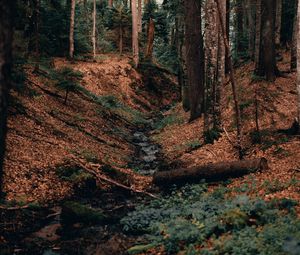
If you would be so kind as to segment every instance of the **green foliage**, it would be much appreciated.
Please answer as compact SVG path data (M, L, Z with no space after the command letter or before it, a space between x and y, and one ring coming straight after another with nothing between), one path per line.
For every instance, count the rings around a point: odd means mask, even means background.
M75 71L71 68L67 67L63 67L63 68L52 72L52 77L57 80L56 85L59 89L66 91L65 92L65 105L67 102L69 92L74 92L81 89L79 83L83 77L83 76L80 72L76 71Z
M82 204L76 202L70 201L68 201L63 204L62 215L62 222L65 226L66 225L72 224L78 222L89 224L97 224L105 222L107 218L101 211L94 209Z
M213 144L214 142L215 141L219 139L221 135L221 130L220 130L213 128L204 132L204 140L206 144Z
M222 187L211 193L207 193L207 188L205 184L199 184L197 185L188 185L178 190L175 189L171 194L158 200L153 201L149 204L144 206L140 206L121 220L124 230L131 233L147 233L148 239L150 243L156 243L157 246L163 246L169 254L175 254L180 250L185 250L187 254L288 254L287 249L293 250L290 248L298 245L296 240L300 241L300 222L293 210L294 202L287 199L268 202L258 198L252 199L244 195L239 195L231 198L227 196L228 188ZM206 248L202 251L197 253L193 246L200 245L206 247L206 243L209 238L213 242L212 247Z
M178 124L182 124L184 122L183 118L179 117L177 116L179 115L172 114L170 115L168 115L161 119L157 122L154 124L154 128L159 130L164 128L170 125Z
M58 167L56 170L56 174L63 180L68 181L74 183L82 183L92 178L93 177L84 170L79 167L76 166L72 167L67 167L61 166L63 167Z

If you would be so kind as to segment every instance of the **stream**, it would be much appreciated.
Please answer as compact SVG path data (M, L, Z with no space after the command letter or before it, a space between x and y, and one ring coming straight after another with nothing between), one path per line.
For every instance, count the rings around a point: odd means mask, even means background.
M120 220L123 217L130 211L134 210L135 206L145 201L145 197L140 197L120 189L116 188L112 188L112 190L108 192L99 191L96 196L83 198L79 196L74 198L74 200L97 209L101 210L112 219L105 223L96 225L74 224L71 229L65 229L62 217L62 206L57 206L49 209L47 214L54 215L46 221L40 223L43 227L31 234L21 241L20 245L16 246L15 250L20 251L13 254L31 254L54 255L78 254L99 255L116 255L125 254L125 251L143 238L135 236L134 237L126 236L121 229ZM150 134L153 129L155 119L149 119L147 124L133 131L131 140L135 147L135 152L131 160L128 164L130 168L142 175L151 176L163 166L163 157L160 146L151 140Z

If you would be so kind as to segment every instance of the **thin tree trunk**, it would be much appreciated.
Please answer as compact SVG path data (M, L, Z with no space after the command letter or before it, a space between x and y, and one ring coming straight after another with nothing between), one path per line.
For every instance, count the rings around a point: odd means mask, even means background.
M139 63L139 51L138 32L138 16L137 9L136 0L131 0L132 18L132 42L133 58L134 64L136 68L138 67Z
M142 31L142 0L138 0L138 32L141 33Z
M93 57L95 60L96 56L96 0L93 0L93 25L92 36L93 52Z
M119 54L122 55L123 53L123 29L122 24L120 24L119 29Z
M201 116L204 111L203 107L204 103L204 62L203 41L201 27L201 0L187 0L184 2L185 18L185 40L186 50L187 72L188 84L190 91L190 104L191 108L190 113L190 121L194 120Z
M299 31L298 28L298 22L297 22L299 17L298 16L297 11L294 17L293 28L292 44L291 47L291 71L296 71L297 65L297 43ZM295 0L295 10L297 10L298 6L298 0Z
M12 49L13 30L12 26L13 22L13 8L16 2L12 0L2 0L0 7L0 198L4 197L3 196L3 164L5 149L5 141L7 129L7 114L8 102L10 83L11 59Z
M282 0L276 0L276 22L275 27L276 31L275 36L275 43L277 48L280 47L281 41L281 32L282 16Z
M242 159L243 157L242 147L241 145L242 137L241 116L238 97L237 90L236 82L234 74L234 70L232 62L231 55L228 55L228 62L229 66L230 80L232 85L232 89L234 101L236 116L237 136L237 147L239 154L239 158ZM225 30L225 23L223 19L222 15L220 0L215 0L217 4L218 14L219 20L221 25L223 38L225 46L227 50L227 54L230 54L230 48L229 41L227 37L227 34Z
M263 61L264 69L267 81L274 81L276 78L276 63L275 40L275 25L276 5L276 1L274 5L273 0L264 0L262 1L263 5L263 28L262 32L263 54Z
M74 34L75 16L75 12L76 0L71 0L71 6L70 23L69 40L69 58L72 59L74 58Z
M260 59L261 55L261 32L262 16L261 18L262 12L262 7L261 0L256 0L256 18L255 37L255 57L254 55L255 63L255 73L259 75L259 70L261 69L259 65L261 63Z

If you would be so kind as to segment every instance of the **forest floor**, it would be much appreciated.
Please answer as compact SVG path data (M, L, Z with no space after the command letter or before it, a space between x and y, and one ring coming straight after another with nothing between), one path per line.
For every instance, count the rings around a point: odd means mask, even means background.
M152 184L152 170L160 169L195 166L213 162L238 160L238 155L231 143L235 138L234 112L230 83L224 86L222 106L223 125L228 134L222 133L220 138L212 144L205 144L202 137L203 129L203 118L188 124L188 114L183 111L179 102L180 91L173 76L165 70L145 65L138 72L133 68L129 57L120 57L116 55L99 55L96 62L76 61L72 64L64 59L55 59L47 66L40 65L40 71L36 71L33 65L25 65L26 79L24 88L13 90L8 127L7 156L5 162L5 189L7 196L6 206L0 208L0 248L1 254L63 254L126 254L126 250L137 243L143 243L144 235L125 235L121 230L120 219L139 204L150 203L147 194L138 194L134 191L150 192L157 195L158 191ZM253 66L250 62L239 68L236 74L238 82L243 120L244 145L246 158L266 157L271 169L232 180L226 184L232 196L236 193L263 198L266 202L278 197L300 202L299 182L300 168L300 144L299 137L290 135L285 132L292 124L296 113L297 96L294 73L278 78L273 84L258 80L251 76ZM64 104L64 91L58 89L49 69L57 70L65 65L84 74L80 89L70 93L67 104ZM261 143L255 143L254 139L256 106L259 113L259 124L262 137ZM94 171L104 177L130 188L131 192L99 178L95 180ZM285 55L278 68L282 71L289 71L289 58ZM148 247L148 254L164 254L164 249ZM89 221L78 224L78 213L82 217L91 217ZM221 185L214 183L209 185L208 190L213 191ZM107 222L97 227L93 222L101 219ZM90 212L82 204L98 210ZM140 153L141 149L147 152L143 159ZM104 214L97 214L99 210ZM86 223L90 227L83 227ZM299 215L300 209L296 206Z

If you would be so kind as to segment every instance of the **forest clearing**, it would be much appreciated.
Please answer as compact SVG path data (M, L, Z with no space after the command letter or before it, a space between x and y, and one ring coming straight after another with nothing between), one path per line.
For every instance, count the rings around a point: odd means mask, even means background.
M300 44L300 2L296 0L130 0L15 0L4 0L0 7L0 254L69 255L169 254L206 255L232 254L237 255L300 255Z

